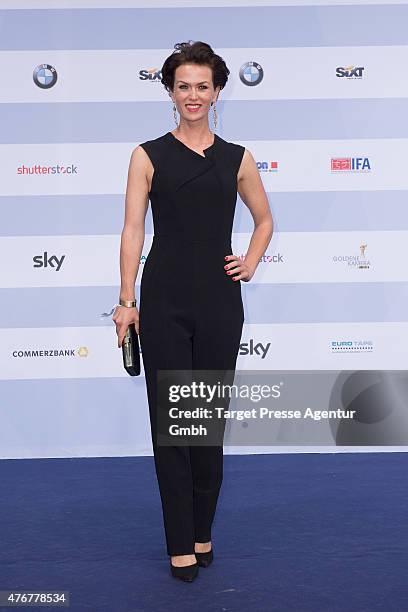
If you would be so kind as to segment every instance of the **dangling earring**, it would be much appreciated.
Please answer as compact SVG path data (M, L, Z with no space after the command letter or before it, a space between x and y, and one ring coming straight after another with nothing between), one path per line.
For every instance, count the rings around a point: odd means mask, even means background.
M212 104L213 108L213 112L214 130L218 129L217 128L217 116L215 103L213 102Z
M176 112L176 107L174 103L173 106L173 110L174 118L177 128L178 126L178 124Z

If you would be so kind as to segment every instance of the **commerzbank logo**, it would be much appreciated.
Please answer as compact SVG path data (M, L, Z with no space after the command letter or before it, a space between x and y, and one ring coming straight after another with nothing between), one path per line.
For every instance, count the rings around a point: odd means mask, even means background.
M33 79L35 84L42 89L47 89L51 88L56 84L58 76L56 69L52 65L46 64L40 64L34 69L33 74Z
M85 358L89 357L89 348L84 345L76 347L52 347L48 346L34 347L21 347L12 351L12 356L18 358L42 359L45 358L70 358L74 357Z

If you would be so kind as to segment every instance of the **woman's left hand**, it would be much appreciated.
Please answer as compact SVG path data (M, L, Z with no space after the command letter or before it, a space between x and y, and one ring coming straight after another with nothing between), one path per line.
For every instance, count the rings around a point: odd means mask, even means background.
M238 256L234 255L226 255L227 264L223 266L226 272L231 277L233 281L241 280L247 282L253 277L254 271L245 264Z

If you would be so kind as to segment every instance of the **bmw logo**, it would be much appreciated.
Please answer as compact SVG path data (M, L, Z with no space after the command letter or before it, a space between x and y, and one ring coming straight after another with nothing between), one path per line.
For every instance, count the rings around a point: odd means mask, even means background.
M254 62L247 62L243 64L239 70L239 77L244 84L252 87L255 85L259 85L263 78L263 70L261 65Z
M57 73L56 69L52 66L47 64L41 64L34 69L33 76L34 83L39 87L43 89L48 89L54 86L57 81Z
M263 70L260 64L250 61L252 62L247 62L241 66L239 73L240 80L247 86L256 86L262 81L263 77Z

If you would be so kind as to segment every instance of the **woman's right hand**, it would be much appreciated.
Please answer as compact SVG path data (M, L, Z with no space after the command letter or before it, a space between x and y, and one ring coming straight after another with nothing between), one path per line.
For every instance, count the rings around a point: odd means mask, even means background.
M125 336L128 328L130 324L134 323L137 334L139 334L139 310L135 307L117 306L113 315L112 318L116 325L116 330L118 338L118 348L121 348Z

